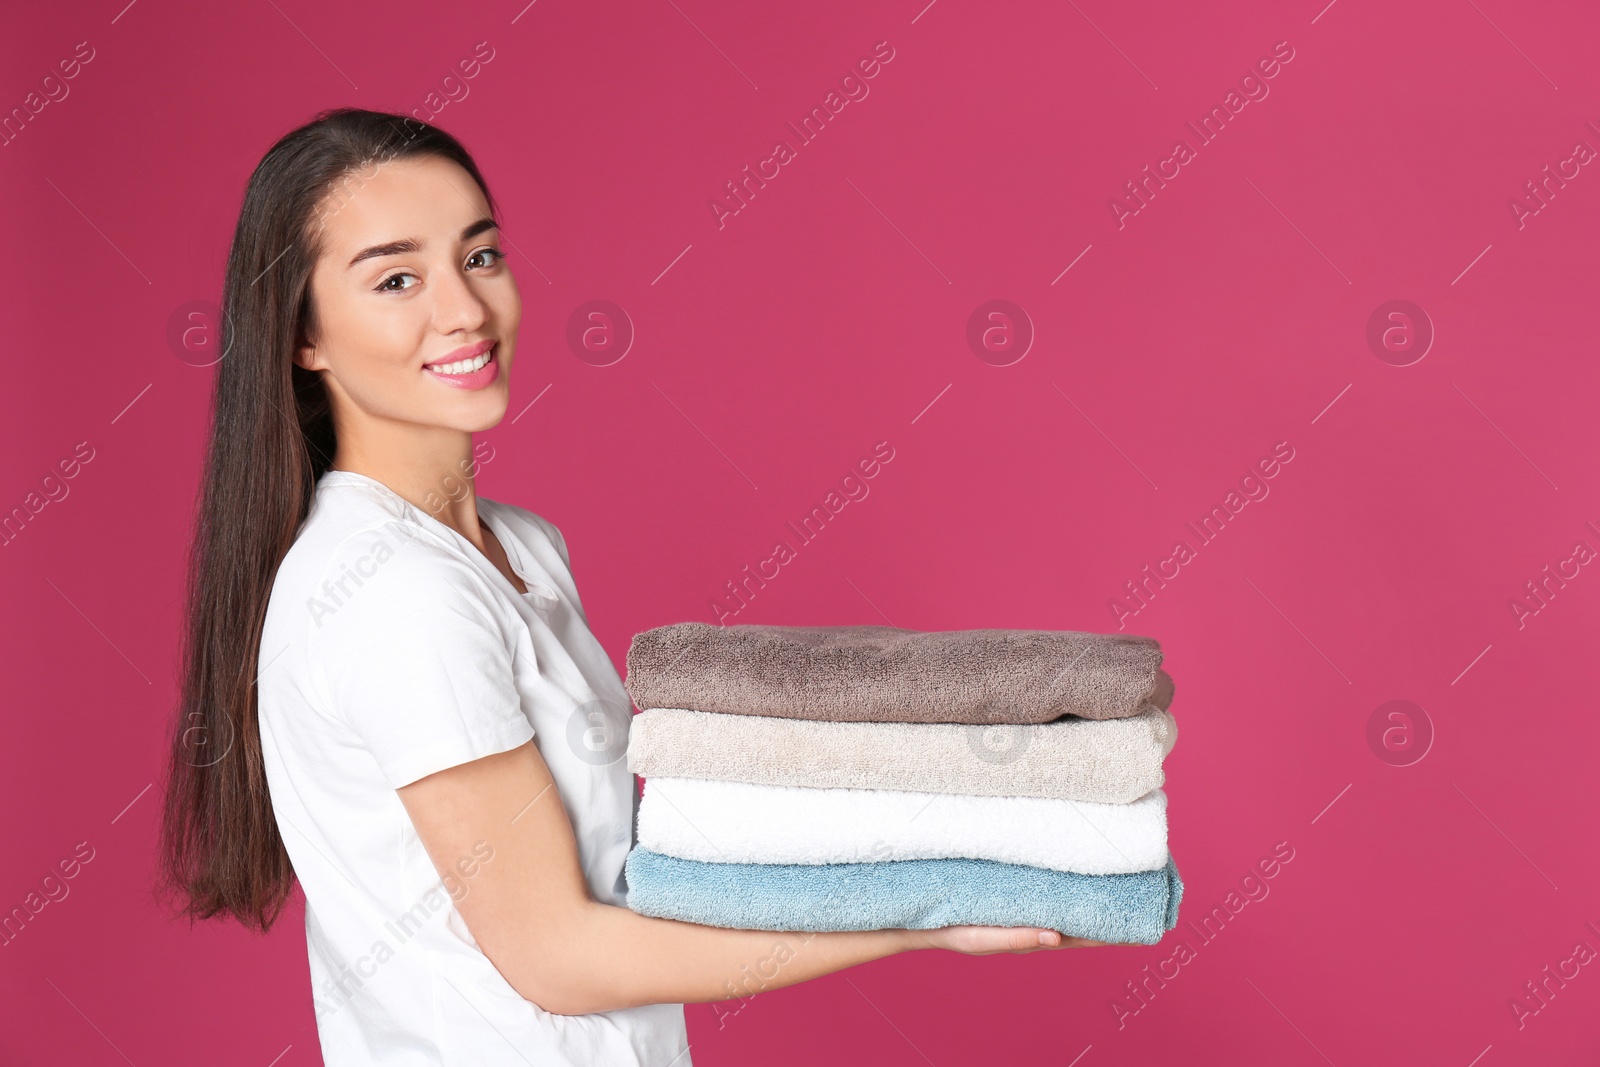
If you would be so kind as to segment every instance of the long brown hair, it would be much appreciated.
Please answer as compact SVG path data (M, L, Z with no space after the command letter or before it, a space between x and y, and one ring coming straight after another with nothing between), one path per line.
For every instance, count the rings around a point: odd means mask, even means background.
M272 812L257 721L258 654L263 624L274 577L309 510L314 487L336 451L334 424L321 374L295 365L292 351L318 336L309 283L327 221L384 162L433 155L456 162L475 180L496 218L495 202L469 153L451 134L405 115L336 107L284 136L262 157L247 185L225 271L211 434L197 504L186 587L181 697L172 728L157 890L177 899L178 912L193 921L222 914L263 932L272 926L290 897L295 876Z

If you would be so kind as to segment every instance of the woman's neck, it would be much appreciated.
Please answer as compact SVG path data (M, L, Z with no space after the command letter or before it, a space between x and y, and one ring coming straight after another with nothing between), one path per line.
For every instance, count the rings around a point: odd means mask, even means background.
M380 454L341 447L334 454L331 469L356 473L375 479L428 515L459 533L482 551L484 540L478 513L475 479L477 466L472 457L470 435L466 435L461 455L407 457L386 451Z

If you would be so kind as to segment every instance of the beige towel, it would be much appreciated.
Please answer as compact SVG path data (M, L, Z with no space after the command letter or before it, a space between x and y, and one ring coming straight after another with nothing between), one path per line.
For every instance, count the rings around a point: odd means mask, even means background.
M684 621L635 634L626 656L626 689L639 709L666 708L831 721L1018 724L1047 722L1068 715L1100 720L1137 715L1148 702L1165 709L1172 699L1172 678L1159 668L1164 657L1155 639L1131 635L1042 630L990 629L921 632L884 626L819 626L727 625Z
M1163 761L1175 744L1178 726L1169 711L1149 705L1137 716L1097 721L1069 717L1045 724L988 726L933 723L846 723L723 714L672 708L648 709L632 718L626 754L628 769L647 778L658 776L811 787L883 789L982 796L1027 796L1119 804L1130 803L1164 783Z

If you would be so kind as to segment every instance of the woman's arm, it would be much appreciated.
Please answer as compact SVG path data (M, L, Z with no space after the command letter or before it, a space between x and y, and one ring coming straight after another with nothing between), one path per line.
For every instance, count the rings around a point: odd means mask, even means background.
M1100 944L1030 927L1008 928L966 926L927 930L807 933L734 930L650 917L594 900L584 879L571 825L543 756L532 743L435 773L397 790L420 838L479 946L520 995L552 1013L575 1015L656 1003L720 1001L779 988L898 952L937 947L978 954Z

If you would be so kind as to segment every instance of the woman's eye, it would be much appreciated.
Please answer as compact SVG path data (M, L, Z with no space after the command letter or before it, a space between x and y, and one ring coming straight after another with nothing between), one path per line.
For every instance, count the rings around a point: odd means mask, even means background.
M390 276L386 278L376 287L377 291L388 292L398 292L410 286L391 286L391 283L404 278L416 278L416 275L406 272L402 272Z
M407 278L420 281L417 275L409 272L398 272L382 280L376 287L376 291L385 292L399 292L415 286L391 284ZM485 248L477 251L470 256L468 262L470 267L474 261L479 261L481 257L495 257L475 269L483 269L493 266L504 259L504 253L499 248Z

